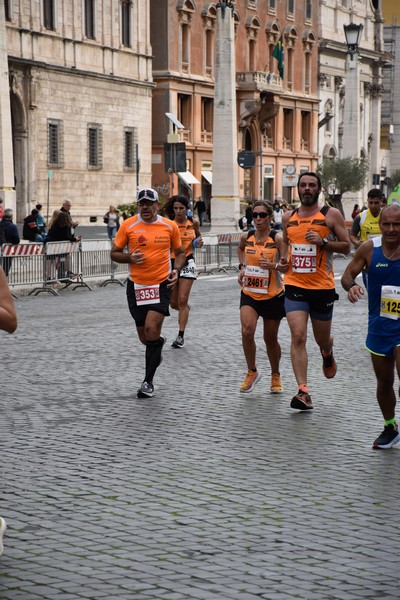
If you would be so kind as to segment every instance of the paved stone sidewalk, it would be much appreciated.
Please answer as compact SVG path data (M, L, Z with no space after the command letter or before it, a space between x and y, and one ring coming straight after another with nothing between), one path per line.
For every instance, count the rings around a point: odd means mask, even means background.
M311 385L315 411L300 415L288 407L296 388L289 361L289 338L286 320L281 326L282 364L285 393L278 397L269 395L269 374L259 326L259 367L264 377L251 395L237 392L246 368L241 349L238 307L239 291L235 277L202 278L193 286L191 316L184 349L174 350L169 346L177 332L176 312L164 324L168 340L155 382L156 397L140 401L134 394L143 377L144 349L138 344L125 299L125 290L119 286L62 292L60 297L25 297L18 300L19 328L14 337L1 334L2 356L1 482L0 513L8 522L4 554L0 561L0 599L5 600L75 600L79 599L120 600L294 600L398 600L400 595L397 577L400 564L400 528L398 523L400 446L389 451L373 451L370 445L383 426L375 398L375 382L365 345L366 301L350 306L343 291L335 310L334 333L339 374L331 382L323 378L320 355L311 337L309 341Z

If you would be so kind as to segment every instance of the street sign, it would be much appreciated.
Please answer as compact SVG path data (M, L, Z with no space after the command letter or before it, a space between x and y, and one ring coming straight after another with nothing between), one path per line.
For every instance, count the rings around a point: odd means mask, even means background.
M296 174L289 174L285 172L284 171L283 176L282 183L283 187L293 187L297 186L299 176Z
M237 159L238 165L242 168L250 168L254 166L255 166L256 160L256 154L252 151L243 150L238 153Z
M379 185L380 183L380 174L373 174L372 180L372 184L375 185Z
M164 143L164 160L165 168L166 172L186 172L187 168L186 161L186 146L185 142L181 142L177 143Z

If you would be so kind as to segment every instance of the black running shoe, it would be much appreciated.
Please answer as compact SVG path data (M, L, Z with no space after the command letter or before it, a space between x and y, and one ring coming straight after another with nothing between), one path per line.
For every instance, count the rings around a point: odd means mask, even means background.
M383 431L373 443L373 449L389 449L396 444L400 442L400 434L398 430L398 426L397 424L394 426L391 424L387 426L386 425Z
M149 382L144 381L141 386L137 391L137 397L140 398L149 398L153 397L154 393L154 387L152 383L147 383Z
M172 342L171 347L176 348L182 348L184 345L184 339L182 336L178 335L176 339Z
M331 378L335 377L335 376L337 372L337 365L332 351L327 357L323 355L322 350L321 353L323 361L322 369L325 377L330 379Z
M291 408L299 410L309 410L313 409L312 400L308 393L299 390L297 394L292 398L290 405Z

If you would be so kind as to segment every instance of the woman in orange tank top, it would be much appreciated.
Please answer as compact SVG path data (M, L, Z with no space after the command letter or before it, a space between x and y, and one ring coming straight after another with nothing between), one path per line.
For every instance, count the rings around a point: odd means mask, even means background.
M174 220L178 227L180 234L182 245L185 251L186 257L186 263L181 270L179 280L172 293L170 307L179 311L178 318L179 330L176 338L171 345L174 348L182 348L184 345L184 335L189 316L189 297L194 280L197 278L196 267L193 254L194 248L203 246L203 241L201 236L199 222L192 218L187 218L187 212L189 208L189 203L185 196L181 195L177 195L172 197L169 203L172 207L174 214Z
M240 263L238 281L242 288L240 306L240 315L242 331L242 343L248 371L240 387L240 392L246 393L251 392L261 377L256 365L256 345L254 339L258 318L263 317L264 333L264 339L271 370L271 393L281 393L283 390L279 368L281 350L278 338L278 332L281 320L285 316L284 305L284 293L282 276L289 268L284 251L282 235L270 227L273 210L271 205L264 201L256 201L253 206L252 218L256 228L243 234L239 242L238 253Z

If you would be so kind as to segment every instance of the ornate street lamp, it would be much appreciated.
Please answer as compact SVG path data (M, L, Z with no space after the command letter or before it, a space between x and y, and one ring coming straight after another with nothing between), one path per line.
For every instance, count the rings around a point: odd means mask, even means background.
M344 26L344 31L348 48L349 53L350 55L350 59L353 60L355 54L358 50L359 43L362 35L363 25L361 24L350 23L350 24Z
M362 24L351 23L344 26L344 32L348 49L346 64L345 96L343 114L343 132L341 152L341 158L351 157L356 158L360 158L361 143L360 136L361 132L360 121L360 78L359 55L358 49L363 28ZM356 203L359 199L355 198Z

